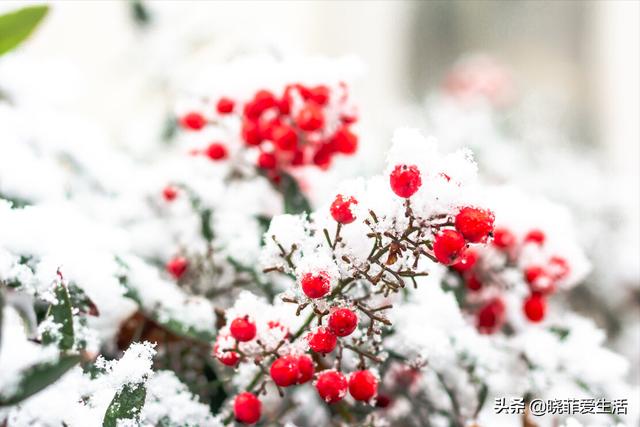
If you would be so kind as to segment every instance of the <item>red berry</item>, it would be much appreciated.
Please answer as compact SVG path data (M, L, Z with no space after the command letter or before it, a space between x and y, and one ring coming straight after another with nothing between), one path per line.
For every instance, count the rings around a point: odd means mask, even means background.
M328 103L329 97L329 88L323 85L318 86L314 87L309 90L309 99L310 99L317 104L323 106Z
M329 276L324 272L320 272L316 274L309 273L305 273L302 277L300 281L301 286L303 291L308 298L315 299L320 298L327 294L330 290L331 286Z
M478 260L479 256L475 250L471 249L466 249L459 258L457 262L451 266L454 269L460 273L464 273L473 269Z
M214 344L213 354L221 363L227 366L235 366L238 362L240 358L239 354L237 352L228 350L224 351L226 348L221 349L220 344L216 342L215 346Z
M516 244L516 238L514 234L509 230L505 228L496 228L494 234L493 245L501 249L508 249L512 247Z
M378 379L369 370L361 370L352 373L349 378L349 391L351 395L355 400L364 401L369 401L377 395Z
M349 155L355 153L357 149L358 143L358 137L353 133L350 130L347 126L341 126L335 133L332 138L332 143L334 144L336 151L345 154Z
M315 331L311 333L307 336L307 340L310 347L313 351L317 353L326 354L332 352L335 348L337 344L337 336L325 328L319 326Z
M567 261L563 258L559 256L552 256L549 261L549 269L548 267L549 272L554 279L559 280L565 279L570 273L570 267Z
M322 144L317 150L314 154L312 160L315 165L323 169L327 169L331 164L332 158L335 153L332 144Z
M188 267L188 263L187 259L181 256L174 256L166 265L166 269L168 273L172 275L176 279L180 279L186 271Z
M397 165L392 172L390 176L390 184L394 193L400 197L409 198L418 191L422 183L419 169L414 165Z
M292 95L293 90L295 89L294 85L286 85L283 95L277 102L277 104L280 114L284 115L288 115L291 110L291 106L293 102Z
M247 424L254 424L259 421L261 414L261 401L253 394L248 392L244 392L237 395L234 400L234 416L237 421Z
M206 154L211 160L216 161L224 159L227 157L227 150L224 145L220 143L215 142L210 144L207 148L205 152Z
M297 380L297 384L304 384L312 379L315 371L313 360L307 355L299 355L298 358L298 372L299 372Z
M318 379L316 383L316 388L321 398L328 403L335 403L343 399L347 391L347 381L345 377L341 372L334 370L322 371L318 376Z
M490 334L501 328L504 322L505 310L505 306L502 300L498 298L495 298L482 307L477 314L477 327L481 333Z
M538 279L546 275L546 274L543 268L539 266L530 266L526 268L525 268L524 272L525 280L531 285L535 283Z
M270 375L277 386L284 387L290 386L297 383L299 376L298 356L289 355L287 356L280 357L273 362L270 369Z
M241 342L245 342L250 341L256 336L256 327L255 323L250 320L248 315L243 317L239 317L233 320L230 325L230 332L233 337L237 340Z
M244 110L244 115L248 118L254 120L258 119L264 111L277 105L277 101L274 95L270 91L264 90L259 90L254 96L252 100L245 105Z
M223 114L227 114L232 113L235 105L235 102L231 99L226 97L221 97L218 101L216 107L218 113Z
M463 207L456 216L455 221L455 227L464 237L468 241L472 243L481 243L485 242L492 231L494 227L494 216L491 211L469 207Z
M357 204L357 200L353 197L346 198L342 195L338 194L335 199L330 208L330 212L334 220L342 224L347 224L351 223L355 220L355 216L352 211L352 205Z
M287 151L291 151L295 150L298 142L298 138L294 130L291 126L285 124L281 124L274 127L271 133L270 138L279 149Z
M169 185L164 188L162 193L164 198L167 202L170 202L176 199L178 192L176 188L172 186Z
M300 110L296 118L296 123L301 130L308 131L315 131L321 129L324 125L324 115L321 109L317 104L313 103L306 103L304 107Z
M185 115L180 119L180 123L182 127L186 129L195 131L200 130L206 125L206 120L202 114L195 112L190 112Z
M469 290L473 291L477 291L481 289L482 287L482 283L475 274L470 274L466 276L465 280L466 286Z
M533 322L537 322L541 321L544 317L546 310L546 301L544 297L540 294L534 293L525 300L523 305L523 309L526 316L529 320Z
M544 232L538 229L534 229L529 231L526 235L524 239L525 242L529 242L538 244L539 245L543 245L545 241L546 237Z
M456 261L464 251L466 247L466 243L464 238L461 233L451 229L445 229L436 234L433 246L434 255L439 262L445 265L450 265L456 262Z
M268 152L263 152L258 156L257 163L258 167L269 170L275 169L277 162L276 156L272 153Z
M349 336L356 328L358 324L358 318L355 312L347 308L340 308L332 311L328 320L328 327L331 332L339 337Z
M262 138L260 133L259 126L257 122L252 120L247 120L245 119L242 124L242 128L241 133L243 139L247 145L254 146L258 145L262 142Z

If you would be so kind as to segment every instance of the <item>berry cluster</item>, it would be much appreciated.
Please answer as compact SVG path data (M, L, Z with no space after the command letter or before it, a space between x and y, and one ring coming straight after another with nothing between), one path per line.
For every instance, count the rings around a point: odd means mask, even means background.
M270 229L266 236L267 252L271 246L278 252L276 264L266 267L265 272L279 272L296 278L293 290L281 298L286 303L298 305L295 313L310 312L302 328L291 336L291 340L299 336L312 356L314 364L309 369L309 376L317 371L315 386L321 398L328 403L337 403L349 393L356 401L370 402L377 394L379 379L369 365L380 366L387 356L381 345L384 330L392 325L385 312L393 307L391 296L398 293L410 283L417 287L417 277L427 275L425 259L448 265L456 263L466 252L469 245L486 243L493 231L493 214L485 209L470 206L444 212L426 211L424 216L412 207L412 201L426 182L423 173L416 164L397 164L391 170L387 183L400 210L394 216L363 207L357 195L337 194L325 213L332 223L312 222L304 227L309 241L292 242ZM281 351L271 362L270 377L279 388L300 383L300 355L283 355ZM367 258L360 259L348 250L348 235L362 229L371 249ZM241 346L228 343L227 350L238 353L227 364L237 363L245 353ZM345 364L357 368L348 375L344 373ZM225 356L218 352L218 358L224 363ZM236 404L236 419L240 418ZM241 336L234 336L239 343Z
M243 100L224 97L220 98L206 111L190 111L179 118L180 126L187 131L196 132L203 130L210 126L226 129L231 128L229 122L240 123L237 129L238 135L230 135L229 141L213 141L204 150L196 150L194 154L202 154L215 161L225 160L229 154L228 144L239 137L246 149L255 152L255 164L261 169L276 175L276 171L292 167L312 164L322 168L328 168L336 154L353 155L357 149L358 137L352 130L352 125L358 120L349 103L347 86L343 83L334 86L322 85L310 86L299 83L287 84L280 94L264 89L258 90L251 98Z
M451 267L466 285L468 305L475 307L477 328L484 333L492 333L501 329L506 320L506 304L501 295L513 287L510 273L515 270L527 285L528 295L523 301L522 308L525 317L532 322L541 322L545 316L548 296L554 293L569 275L570 267L566 259L558 255L549 255L545 247L546 235L541 229L531 229L520 238L507 227L497 227L490 246L482 250L469 250Z

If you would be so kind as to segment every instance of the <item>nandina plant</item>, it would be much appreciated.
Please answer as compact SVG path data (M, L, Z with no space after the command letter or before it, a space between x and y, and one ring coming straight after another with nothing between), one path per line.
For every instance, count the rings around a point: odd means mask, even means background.
M275 313L271 309L245 303L252 298L247 295L226 314L226 326L221 329L214 347L214 356L226 366L254 366L254 376L235 400L234 413L237 420L247 420L245 407L260 408L252 402L273 385L283 397L284 389L304 383L315 377L315 387L320 398L330 405L342 404L348 394L356 401L375 403L382 369L388 356L383 343L392 326L387 314L399 300L437 265L453 265L469 250L485 244L493 232L493 213L479 201L474 183L474 166L465 151L444 157L416 132L406 130L396 133L387 174L364 182L349 183L324 207L307 217L291 215L276 217L265 235L265 246L262 257L265 272L290 282L290 288L281 298L278 309L295 313L299 318L270 318L264 313ZM468 221L455 220L471 209L475 214ZM247 401L247 392L254 396ZM249 423L257 421L254 416Z

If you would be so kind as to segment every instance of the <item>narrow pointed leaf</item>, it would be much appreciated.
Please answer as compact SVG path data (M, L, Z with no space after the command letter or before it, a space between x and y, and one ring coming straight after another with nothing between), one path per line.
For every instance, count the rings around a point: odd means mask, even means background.
M23 8L6 14L0 15L0 55L1 55L15 48L30 35L47 13L49 8L45 5L40 5Z
M3 406L13 405L37 393L56 381L77 364L80 360L80 356L76 355L63 355L56 361L37 364L28 368L21 373L21 378L17 386L15 391L10 394L6 395L0 391L0 407Z
M117 427L119 420L132 420L139 421L141 412L145 402L146 396L146 386L141 382L140 384L126 384L114 397L106 411L103 423L103 427Z

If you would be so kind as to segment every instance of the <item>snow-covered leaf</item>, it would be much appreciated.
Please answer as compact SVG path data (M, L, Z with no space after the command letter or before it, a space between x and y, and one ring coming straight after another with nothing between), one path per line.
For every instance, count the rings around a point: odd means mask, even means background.
M118 420L132 420L139 421L141 412L146 398L146 387L144 383L139 383L135 384L126 384L114 397L107 409L103 422L103 427L118 427Z
M65 373L76 365L80 360L80 356L76 355L63 355L55 362L50 362L40 363L32 366L22 372L21 378L15 391L9 395L5 395L0 392L0 406L4 406L13 405L33 395L58 380Z
M43 334L43 341L46 343L57 342L60 350L68 350L72 348L74 343L74 333L72 307L69 292L64 284L61 282L56 285L55 291L56 303L49 306L48 318L50 317L58 329L55 334L50 330L46 330Z

